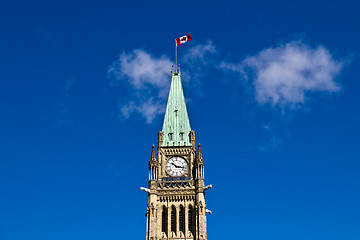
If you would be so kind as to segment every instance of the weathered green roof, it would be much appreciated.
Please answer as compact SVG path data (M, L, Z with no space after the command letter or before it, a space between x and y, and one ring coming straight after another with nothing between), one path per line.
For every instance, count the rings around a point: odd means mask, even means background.
M161 146L191 146L189 134L191 130L184 97L181 81L181 74L179 69L179 72L172 71L172 79L167 105L162 131L164 132L164 140Z

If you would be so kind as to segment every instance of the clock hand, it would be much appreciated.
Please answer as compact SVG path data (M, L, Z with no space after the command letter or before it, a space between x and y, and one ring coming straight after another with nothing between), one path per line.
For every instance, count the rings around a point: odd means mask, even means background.
M175 165L173 162L172 165L173 165L177 168L183 168L181 166Z

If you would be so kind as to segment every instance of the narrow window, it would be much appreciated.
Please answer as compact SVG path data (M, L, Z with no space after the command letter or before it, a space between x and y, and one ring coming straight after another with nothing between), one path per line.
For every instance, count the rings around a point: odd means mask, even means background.
M173 133L169 133L168 136L170 141L174 140L173 139Z
M189 224L188 222L189 229L187 230L191 231L192 227L192 222L191 209L189 209L189 213L188 218Z
M184 219L185 211L183 206L180 207L179 218L179 231L183 232L184 234L185 227L185 223Z
M194 210L192 206L190 204L188 212L188 231L191 231L193 234L194 236L195 230L195 225Z
M184 133L181 133L179 134L180 140L184 140Z
M171 217L171 230L172 232L176 232L176 210L174 206L172 206Z
M165 206L163 206L162 215L162 232L168 233L167 232L167 210Z

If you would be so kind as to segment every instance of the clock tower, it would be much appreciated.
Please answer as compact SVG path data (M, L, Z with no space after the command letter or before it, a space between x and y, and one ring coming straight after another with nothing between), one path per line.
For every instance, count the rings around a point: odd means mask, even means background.
M165 116L162 130L158 134L157 151L153 144L149 164L149 188L140 188L148 193L146 240L160 240L165 239L170 240L207 240L206 217L206 213L212 213L206 209L205 195L204 191L212 187L210 185L205 188L204 181L204 162L200 143L196 148L195 139L195 132L191 129L186 107L181 81L180 66L178 71L172 71L172 78Z

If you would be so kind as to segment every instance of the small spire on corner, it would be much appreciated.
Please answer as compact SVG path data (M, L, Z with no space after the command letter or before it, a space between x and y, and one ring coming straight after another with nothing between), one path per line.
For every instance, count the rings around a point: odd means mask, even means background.
M201 144L199 142L198 147L196 158L196 160L198 164L203 164L204 160L203 159L201 148Z
M155 163L156 162L156 158L155 149L154 150L155 147L153 143L152 148L151 155L149 164L151 165L151 163Z

